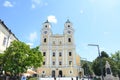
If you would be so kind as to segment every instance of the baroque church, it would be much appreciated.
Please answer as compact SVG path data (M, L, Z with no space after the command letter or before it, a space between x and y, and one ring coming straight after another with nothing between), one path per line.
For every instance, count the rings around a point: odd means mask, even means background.
M51 29L51 25L49 21L48 23L48 19L47 21L43 23L41 31L40 46L40 51L42 52L44 59L43 57L44 62L43 60L43 65L39 68L37 69L37 73L38 73L40 77L69 77L71 76L76 77L80 75L81 75L82 69L80 63L80 56L76 53L74 37L74 31L73 26L69 19L65 22L64 27L64 29L63 34L53 34Z

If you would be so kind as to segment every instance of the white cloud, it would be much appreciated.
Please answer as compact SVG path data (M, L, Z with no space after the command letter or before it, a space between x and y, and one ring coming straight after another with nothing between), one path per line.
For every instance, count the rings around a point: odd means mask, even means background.
M37 39L37 33L35 32L31 33L30 32L29 40L32 42Z
M47 17L49 22L57 23L57 20L55 16L51 15Z
M13 7L13 4L9 1L5 1L3 4L4 7Z

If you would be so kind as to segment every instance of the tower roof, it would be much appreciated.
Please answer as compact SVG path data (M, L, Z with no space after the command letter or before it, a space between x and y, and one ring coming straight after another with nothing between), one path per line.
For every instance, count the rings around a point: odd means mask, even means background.
M47 19L46 22L43 23L49 23L49 21Z
M1 27L3 27L10 33L8 34L12 34L18 41L18 39L12 31L8 28L4 22L4 20L3 22L0 18L0 24L4 26Z
M66 22L67 23L71 23L68 18Z

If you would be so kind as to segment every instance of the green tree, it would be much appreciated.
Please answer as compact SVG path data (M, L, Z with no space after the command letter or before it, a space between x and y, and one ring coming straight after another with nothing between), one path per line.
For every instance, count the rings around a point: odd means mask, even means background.
M109 56L105 51L101 51L101 57L104 57L109 58Z
M32 65L35 69L36 68L41 66L43 61L43 57L40 51L39 52L39 47L37 46L36 48L32 48L31 51L32 53L30 57L28 58L30 58L32 62L31 67Z
M117 66L117 73L120 79L120 51L116 51L118 52L115 52L115 54L111 54L112 59L115 61L115 65Z
M116 73L117 69L117 66L116 66L114 61L110 58L103 57L102 60L102 66L104 77L106 72L105 69L105 65L107 60L108 61L110 65L112 72L114 76L118 73ZM101 67L100 63L100 59L98 58L94 60L93 63L92 68L95 74L95 75L100 76L101 76L101 68L99 67Z
M17 41L13 41L9 47L8 47L4 53L3 60L4 61L3 66L4 71L8 72L13 76L19 75L21 73L26 72L27 68L32 66L33 67L40 67L42 62L42 55L38 48L38 47L31 49L30 49L29 45L27 45L23 42Z
M115 54L111 54L112 59L115 61L116 61L117 64L120 64L120 51L116 51L118 52L115 52Z
M84 74L87 75L92 75L92 70L89 64L86 62L87 63L83 63L82 67L84 70Z
M3 58L4 54L2 53L0 53L0 75L2 75L3 69L2 71L3 67Z
M95 74L95 75L100 76L101 76L101 71L100 58L102 62L102 66L104 77L105 75L105 67L106 61L108 61L111 67L111 69L113 73L113 75L114 75L118 74L116 73L117 69L117 66L116 66L114 61L110 58L106 52L102 51L101 54L101 58L99 57L96 58L93 62L92 68Z

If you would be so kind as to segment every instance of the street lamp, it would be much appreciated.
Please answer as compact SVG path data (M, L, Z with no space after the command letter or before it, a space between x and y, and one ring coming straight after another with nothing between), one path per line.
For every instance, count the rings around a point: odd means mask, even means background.
M95 44L88 44L88 46L96 46L97 47L100 60L100 66L102 78L102 80L104 80L103 75L102 62L101 56L100 52L99 45Z

